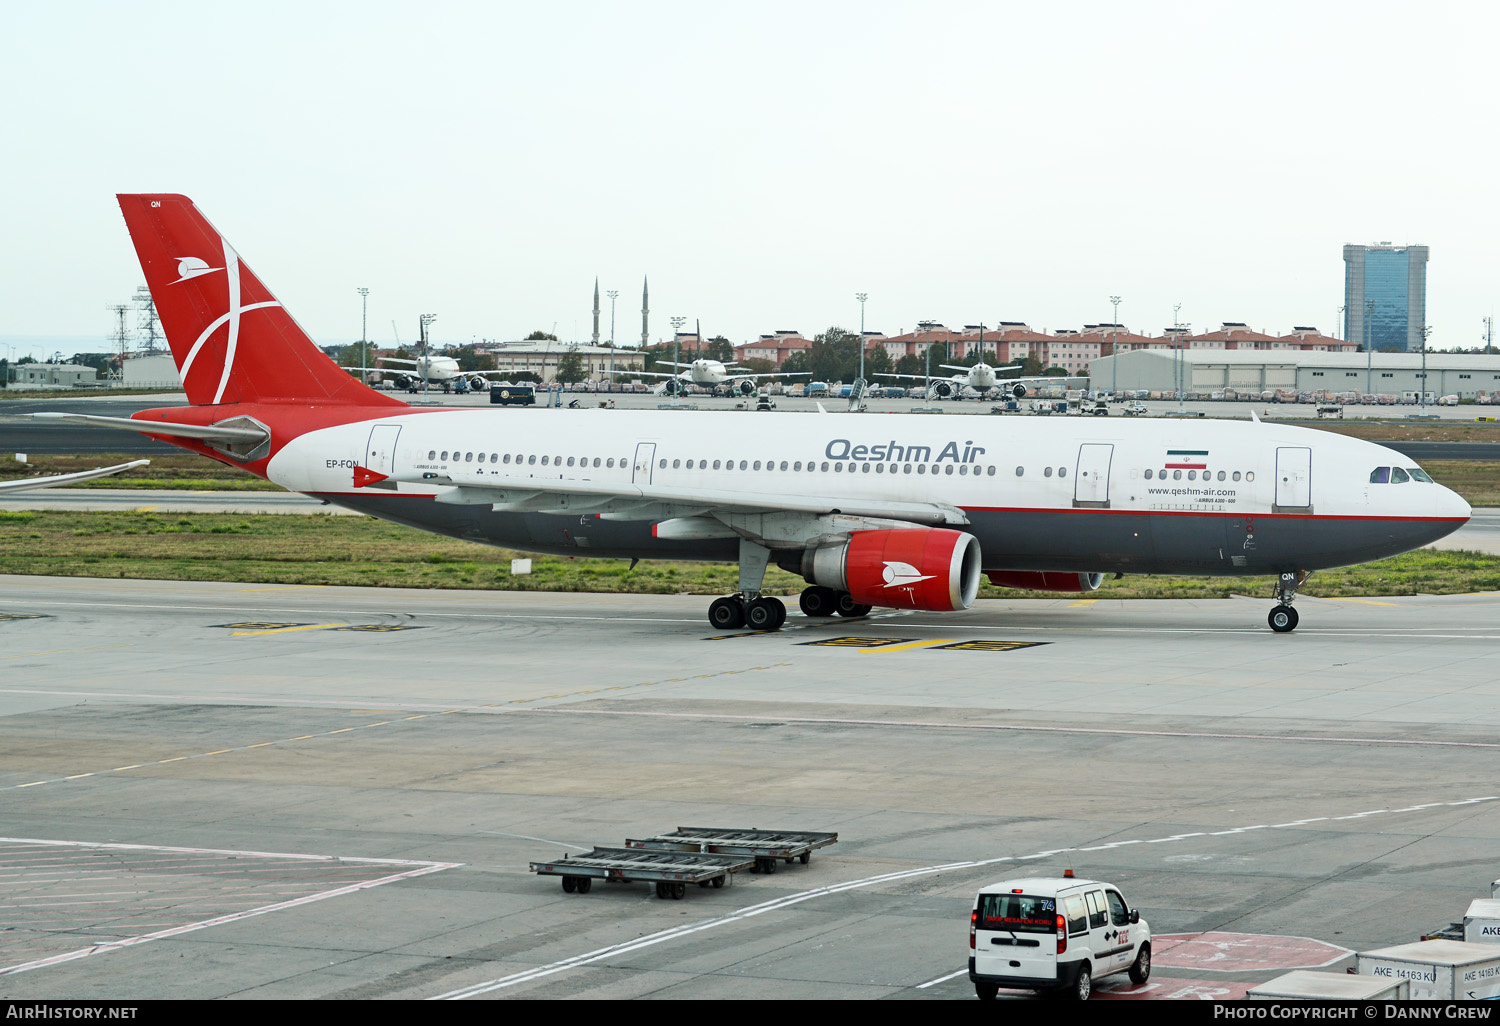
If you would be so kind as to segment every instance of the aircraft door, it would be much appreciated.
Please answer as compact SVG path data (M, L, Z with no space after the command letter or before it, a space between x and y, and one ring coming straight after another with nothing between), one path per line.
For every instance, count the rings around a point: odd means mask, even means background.
M401 429L399 425L377 425L372 429L368 444L365 462L365 467L373 472L389 476L394 469L396 439Z
M1307 447L1279 447L1276 452L1276 494L1274 512L1312 512L1310 485L1310 475L1312 450Z
M1075 493L1073 505L1077 507L1109 508L1109 475L1113 449L1113 444L1085 443L1080 446L1075 475Z
M655 447L655 443L643 443L637 445L633 466L632 483L648 485L652 483Z

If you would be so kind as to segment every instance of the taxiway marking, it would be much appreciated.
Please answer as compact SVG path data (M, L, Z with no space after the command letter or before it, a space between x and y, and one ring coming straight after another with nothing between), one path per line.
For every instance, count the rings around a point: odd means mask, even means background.
M1394 809L1377 809L1340 816L1323 816L1277 824L1258 824L1218 831L1177 834L1159 838L1108 842L1097 845L1064 847L1023 855L953 862L885 873L779 897L696 923L686 924L568 958L434 996L431 1000L456 1000L479 996L615 957L739 922L820 898L898 881L996 865L1034 861L1070 854L1094 852L1145 843L1169 843L1186 838L1224 836L1256 830L1288 829L1312 823L1331 823L1445 807L1458 807L1500 800L1500 796L1486 796L1447 802L1434 802Z

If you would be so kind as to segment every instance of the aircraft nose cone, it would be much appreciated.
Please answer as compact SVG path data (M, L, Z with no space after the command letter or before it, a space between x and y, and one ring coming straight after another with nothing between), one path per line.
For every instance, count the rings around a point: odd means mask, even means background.
M1469 503L1461 496L1452 490L1445 487L1442 505L1444 509L1443 516L1457 518L1466 521L1472 517L1472 509Z

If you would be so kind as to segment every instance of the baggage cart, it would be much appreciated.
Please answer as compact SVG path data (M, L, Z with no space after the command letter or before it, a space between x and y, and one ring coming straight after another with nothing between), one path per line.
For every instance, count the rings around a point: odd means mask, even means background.
M837 832L817 832L749 829L680 827L675 831L640 840L626 840L627 846L651 847L658 848L670 845L680 850L722 855L745 856L753 859L752 872L775 873L778 861L790 863L795 859L806 865L811 859L811 851L837 843Z
M560 876L564 892L585 894L590 892L594 879L617 883L645 882L654 884L658 898L683 899L689 883L704 887L722 888L731 873L753 867L755 860L749 857L726 854L694 852L653 847L601 848L576 856L564 856L561 860L530 863L530 870L536 874Z

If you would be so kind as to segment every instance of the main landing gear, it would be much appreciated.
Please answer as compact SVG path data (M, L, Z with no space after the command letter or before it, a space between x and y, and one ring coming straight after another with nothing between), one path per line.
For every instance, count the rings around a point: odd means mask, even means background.
M773 631L782 628L787 615L786 607L778 598L761 595L760 589L769 560L770 550L745 538L740 538L739 592L715 600L709 607L708 620L716 630L731 630L746 627L761 631Z
M1268 613L1268 624L1275 633L1286 633L1293 631L1298 625L1299 617L1292 605L1296 592L1310 576L1311 571L1298 571L1279 574L1274 596L1279 604Z
M803 613L810 617L825 617L837 614L847 617L857 617L866 615L872 610L871 606L855 603L849 594L825 587L815 585L805 589L800 595L799 604Z
M778 598L761 595L760 589L771 553L769 549L742 537L739 544L739 592L716 599L709 607L708 620L716 630L733 630L747 627L759 631L778 631L785 623L787 612L785 605ZM872 607L856 603L849 594L820 586L811 586L801 593L799 604L804 614L810 617L825 617L837 614L847 617L860 617L868 614Z

